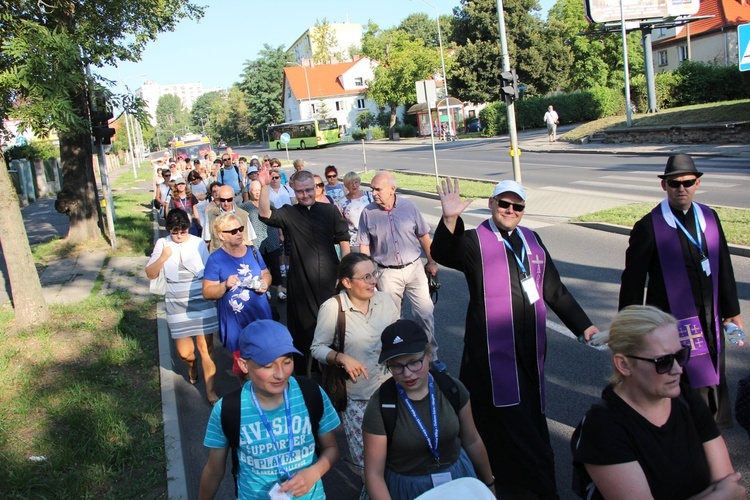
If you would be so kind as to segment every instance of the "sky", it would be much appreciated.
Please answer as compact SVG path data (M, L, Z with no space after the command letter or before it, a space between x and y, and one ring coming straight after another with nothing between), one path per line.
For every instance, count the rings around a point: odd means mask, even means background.
M413 13L426 13L433 19L437 10L441 16L452 14L453 8L459 5L459 0L429 0L432 7L423 0L290 0L277 2L272 0L192 0L196 5L206 5L204 17L200 21L183 20L174 32L163 33L145 49L139 62L121 62L120 67L121 82L131 91L139 88L143 81L153 81L162 84L201 82L204 88L227 88L239 80L246 61L257 59L264 45L289 47L308 29L325 18L331 23L349 22L364 25L371 19L382 28L391 28ZM94 68L96 73L115 81L119 81L116 67ZM543 12L548 10L555 0L541 0Z

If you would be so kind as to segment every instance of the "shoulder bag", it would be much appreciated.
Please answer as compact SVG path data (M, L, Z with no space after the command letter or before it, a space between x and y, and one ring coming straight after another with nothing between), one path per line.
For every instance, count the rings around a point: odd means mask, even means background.
M341 365L321 364L321 385L329 397L334 408L340 412L345 410L347 405L347 397L346 382L349 377L347 372ZM345 342L345 328L346 322L340 295L336 295L335 298L338 304L338 317L333 342L329 347L335 351L343 353Z

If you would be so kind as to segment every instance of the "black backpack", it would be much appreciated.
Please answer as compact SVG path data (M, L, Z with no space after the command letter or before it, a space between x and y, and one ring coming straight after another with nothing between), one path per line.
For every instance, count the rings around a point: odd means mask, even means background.
M397 418L397 411L396 407L398 396L394 379L391 377L382 384L379 389L379 395L380 409L387 437L388 446L390 446ZM448 400L457 415L460 413L460 394L456 383L447 373L429 370L441 391Z
M232 473L235 484L235 498L238 494L237 480L239 471L238 451L240 433L241 409L240 404L242 387L222 397L221 422L222 430L228 441L232 452ZM318 455L318 442L317 435L320 421L323 415L323 401L319 385L311 379L304 377L294 376L301 390L310 418L312 433L315 438L316 444L315 454Z

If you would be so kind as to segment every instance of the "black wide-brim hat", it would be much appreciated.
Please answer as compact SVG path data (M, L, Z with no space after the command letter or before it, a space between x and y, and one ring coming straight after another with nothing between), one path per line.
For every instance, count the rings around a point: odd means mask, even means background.
M677 154L669 157L663 175L658 175L659 178L664 179L672 176L693 174L698 178L702 176L703 172L698 171L691 157L686 154Z

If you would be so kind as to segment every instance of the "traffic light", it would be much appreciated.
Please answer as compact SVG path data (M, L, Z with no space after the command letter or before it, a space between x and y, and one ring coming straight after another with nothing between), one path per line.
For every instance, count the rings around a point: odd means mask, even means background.
M115 134L116 130L109 127L109 120L113 119L113 114L106 102L106 98L104 94L96 91L93 104L96 110L91 110L90 116L91 118L92 133L97 140L101 140L102 144L108 145L111 144L111 137Z
M91 113L92 128L92 132L95 138L101 140L103 144L107 145L111 144L111 137L115 134L116 130L109 127L109 120L113 118L113 112L106 110L102 111L95 111Z
M502 72L501 75L501 82L500 91L502 96L508 97L512 100L518 99L519 95L518 77L515 70L511 69L510 71Z

